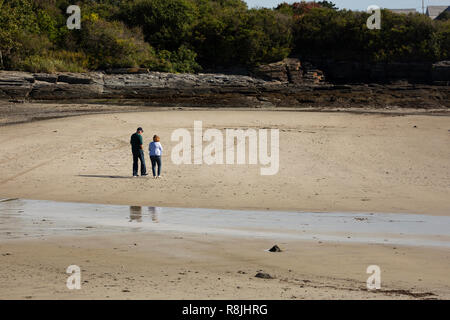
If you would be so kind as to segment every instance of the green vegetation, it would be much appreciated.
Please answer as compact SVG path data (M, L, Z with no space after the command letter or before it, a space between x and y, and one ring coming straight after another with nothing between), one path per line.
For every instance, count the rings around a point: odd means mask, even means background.
M444 34L449 25L448 23L436 22L421 14L399 15L387 10L382 11L382 30L370 30L365 26L368 14L360 12L353 12L344 10L340 11L319 8L312 10L307 14L298 17L294 27L295 41L294 51L302 55L329 58L340 60L351 60L369 62L414 61L434 61L447 58L450 49L445 42L448 37Z
M436 22L421 14L398 15L386 10L382 11L382 30L368 30L366 26L367 13L338 10L331 1L284 3L273 9L249 9L243 0L137 0L131 1L109 0L85 0L79 1L57 0L0 0L0 69L24 70L34 72L83 71L124 67L143 67L152 70L172 72L196 72L206 68L245 67L277 61L289 56L370 62L409 61L433 61L450 59L450 20L444 15ZM66 8L72 4L80 5L82 18L80 30L69 30L66 26Z

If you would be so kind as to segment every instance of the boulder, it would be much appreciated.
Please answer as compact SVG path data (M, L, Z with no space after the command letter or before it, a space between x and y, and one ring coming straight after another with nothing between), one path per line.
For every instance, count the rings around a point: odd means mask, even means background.
M278 245L274 245L270 250L269 248L269 252L282 252L282 250L280 249Z
M267 273L262 272L258 272L255 276L256 278L267 279L275 279L274 277Z

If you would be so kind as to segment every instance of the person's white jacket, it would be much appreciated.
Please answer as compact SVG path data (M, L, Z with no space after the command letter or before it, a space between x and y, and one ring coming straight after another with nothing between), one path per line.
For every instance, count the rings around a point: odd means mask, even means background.
M160 142L151 142L149 145L149 155L152 156L161 156L162 154L163 148Z

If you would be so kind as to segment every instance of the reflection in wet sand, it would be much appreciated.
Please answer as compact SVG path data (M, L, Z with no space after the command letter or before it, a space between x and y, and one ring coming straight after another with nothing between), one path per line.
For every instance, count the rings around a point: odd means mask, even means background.
M141 206L129 206L71 203L17 199L19 200L0 201L0 239L25 238L78 233L121 232L163 231L217 234L238 237L246 237L270 239L286 239L348 242L438 246L450 248L450 217L412 214L321 212L312 213L304 212L251 211L191 208L148 207L144 212Z
M158 216L161 213L162 209L161 207L148 207L149 214L151 215L151 218L154 223L159 223Z
M133 222L134 221L140 223L143 221L142 207L140 206L131 206L129 207L130 215L129 214L130 219L129 222ZM162 209L161 207L153 207L149 206L148 209L149 215L151 218L152 222L157 223L159 223L158 215L161 213Z
M142 222L142 207L140 206L130 206L130 222L134 221L138 222Z

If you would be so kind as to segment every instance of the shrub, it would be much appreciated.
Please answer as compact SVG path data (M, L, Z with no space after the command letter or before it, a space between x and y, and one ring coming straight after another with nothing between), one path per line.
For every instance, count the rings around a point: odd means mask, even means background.
M288 15L267 9L255 9L247 10L245 6L235 7L227 6L223 7L213 3L209 10L203 10L202 16L194 27L192 44L199 56L200 63L209 67L243 65L254 65L283 59L290 53L292 44L292 34L291 30L292 20Z
M132 30L128 28L121 22L109 22L99 18L91 18L83 20L83 26L79 34L79 45L87 55L89 59L89 66L93 69L101 69L121 67L137 67L148 64L152 61L156 60L155 52L150 45L144 42L142 34L137 28Z
M137 26L142 27L146 42L148 42L157 49L173 51L181 46L186 38L190 37L191 27L196 17L196 8L193 2L186 0L139 0L131 3L123 5L122 10L119 17L129 25L134 27Z
M292 41L292 34L291 30L292 26L290 17L272 10L266 9L252 9L247 14L248 16L245 24L239 31L236 44L239 58L241 64L252 65L256 65L262 63L268 63L281 60L287 57L291 51Z
M75 52L59 51L57 52L50 52L47 56L35 55L28 56L18 63L17 67L22 70L30 72L42 72L46 73L63 72L84 72L88 70L87 58L83 53Z
M0 69L19 69L51 72L102 69L121 67L145 67L155 70L174 72L195 72L204 67L210 68L242 66L251 66L281 60L289 55L311 58L373 62L433 61L450 59L450 23L447 14L442 14L436 22L421 14L399 15L387 10L382 10L382 30L368 30L366 26L367 13L336 9L335 5L329 1L282 3L275 9L249 9L244 0L134 0L130 1L110 0L0 0ZM81 30L68 30L66 26L66 7L75 3L82 7L82 17Z
M436 27L431 19L421 14L400 15L387 10L382 10L382 19L381 30L369 30L366 26L366 21L369 15L363 12L356 12L345 10L338 11L325 8L312 9L309 13L297 18L294 25L295 53L302 56L311 57L331 58L335 60L349 60L379 62L406 61L434 61L439 58L442 50L436 36ZM446 41L442 39L441 44Z
M173 52L165 50L160 51L158 55L159 60L155 63L147 66L152 70L166 72L192 73L201 70L200 65L195 61L196 57L196 53L185 46L181 46L177 51Z
M437 25L436 39L437 45L440 50L439 60L449 60L450 58L450 20L446 20L448 21L438 22Z

